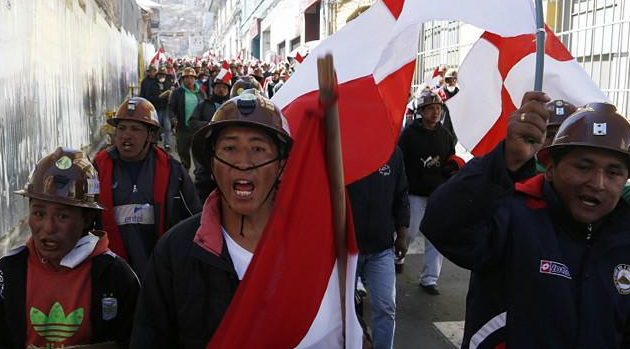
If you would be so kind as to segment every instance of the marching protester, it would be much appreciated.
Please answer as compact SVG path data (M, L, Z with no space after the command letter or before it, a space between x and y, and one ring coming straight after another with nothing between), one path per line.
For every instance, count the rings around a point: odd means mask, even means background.
M170 137L171 130L170 119L168 115L168 101L171 91L172 83L167 78L168 73L165 66L158 69L154 79L147 78L143 81L140 96L146 99L153 104L157 112L160 126L161 126L161 136L163 140L164 148L166 151L170 151Z
M99 182L97 173L83 152L62 147L41 159L37 164L24 189L15 193L29 198L28 224L31 234L25 245L9 251L0 261L0 348L58 348L95 343L114 342L121 348L128 348L134 310L140 285L136 276L128 265L108 249L108 237L106 232L94 230L94 222L97 212L105 209L99 202Z
M546 106L549 116L546 131L545 138L542 147L550 146L561 124L572 114L578 109L572 104L562 100L555 100L547 103ZM536 164L537 172L540 173L546 172L545 167L537 161Z
M184 69L182 76L182 87L176 89L172 92L168 103L168 107L171 115L171 121L176 131L177 150L180 160L187 172L191 166L191 156L190 152L191 142L194 131L191 126L190 122L193 112L199 103L205 99L206 95L196 84L196 73L194 69L189 67Z
M506 139L491 152L470 162L450 181L436 190L431 197L421 229L445 256L457 264L472 271L466 309L465 331L462 348L630 348L630 227L630 207L620 197L627 180L630 160L630 123L609 103L591 103L580 109L562 123L551 145L542 148L549 114L545 106L549 99L543 92L527 92L524 97L520 108L511 114ZM518 183L522 179L530 177L535 170L535 154L548 171ZM446 211L456 213L443 218Z
M148 259L158 239L171 227L180 221L201 211L201 204L191 180L183 166L169 154L154 145L159 129L156 111L151 103L139 96L123 101L114 117L108 120L109 125L115 126L114 145L96 154L94 162L98 170L101 187L100 203L106 208L101 213L101 223L103 230L108 231L111 251L127 260L137 274L142 276Z
M425 213L426 204L433 191L449 179L458 168L461 160L455 157L453 135L440 123L443 102L438 95L431 91L423 91L418 98L416 104L421 117L415 120L403 130L399 140L399 146L403 153L407 178L409 183L410 221L407 237L408 246L413 242L419 231L420 222ZM429 240L425 238L425 248L422 267L419 277L419 285L423 290L432 295L438 295L439 291L437 283L440 273L442 264L442 257ZM398 270L401 271L404 264L404 258L400 257L396 262Z
M210 170L218 186L205 202L202 213L179 224L158 242L147 268L135 320L131 347L136 348L205 348L220 322L237 288L247 269L273 207L274 197L293 141L283 124L281 111L261 95L245 93L225 102L216 112L211 122L196 133L193 142L193 153L198 162Z
M409 211L408 186L404 169L403 155L400 149L396 147L389 161L377 171L362 179L349 185L348 192L351 204L358 247L360 252L357 265L357 276L367 288L370 307L373 347L376 349L383 348L393 349L396 306L396 281L394 263L395 256L403 258L407 250L407 228L409 224Z

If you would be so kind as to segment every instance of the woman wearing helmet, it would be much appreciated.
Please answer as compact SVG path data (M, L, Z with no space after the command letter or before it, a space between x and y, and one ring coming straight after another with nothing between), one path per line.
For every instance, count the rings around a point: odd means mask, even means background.
M281 112L272 102L258 94L245 93L224 103L216 112L211 122L196 133L193 140L193 155L198 162L210 170L218 187L207 199L202 212L175 227L157 245L146 272L132 337L132 348L165 348L170 347L205 348L218 326L250 262L265 225L272 211L274 198L284 166L293 142Z
M29 211L28 222L31 233L26 245L13 250L0 260L0 346L13 348L38 347L53 348L112 341L124 348L128 346L134 309L139 288L138 279L128 265L108 249L108 238L105 232L93 230L96 213L104 208L98 203L99 189L98 175L83 152L59 147L55 152L40 160L24 188L16 193L29 198Z

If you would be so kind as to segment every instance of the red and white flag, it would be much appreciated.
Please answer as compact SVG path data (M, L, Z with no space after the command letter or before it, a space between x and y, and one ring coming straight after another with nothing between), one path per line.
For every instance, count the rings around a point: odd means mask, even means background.
M299 53L301 52L297 52L295 58L298 63L302 63L304 59L304 57Z
M508 117L520 104L524 93L533 89L535 71L536 39L534 34L511 37L503 37L486 31L468 53L458 72L459 93L446 102L449 109L454 128L460 142L475 155L480 156L490 151L506 137ZM562 99L578 106L593 102L607 102L607 97L592 80L548 27L546 33L543 89L552 100Z
M231 72L230 67L228 62L224 60L222 64L221 70L219 72L216 77L216 78L221 79L224 83L229 84L231 84L231 79L232 81L233 76Z
M340 291L331 217L331 208L324 159L321 120L315 115L319 109L317 58L328 52L333 53L339 84L339 111L345 180L348 184L377 170L388 160L394 148L403 118L415 65L420 24L430 20L462 20L482 28L507 35L536 32L532 0L444 0L440 2L425 0L379 0L368 10L323 42L301 63L286 84L272 99L286 116L296 142L276 198L275 208L256 250L252 262L208 348L362 348L362 335L353 306L355 273L358 254L353 233L351 215L348 215L348 259L341 269L346 271L345 294ZM341 314L341 296L345 301L345 320Z
M160 47L150 62L150 65L155 67L157 69L159 68L159 64L165 59L164 51L164 47Z

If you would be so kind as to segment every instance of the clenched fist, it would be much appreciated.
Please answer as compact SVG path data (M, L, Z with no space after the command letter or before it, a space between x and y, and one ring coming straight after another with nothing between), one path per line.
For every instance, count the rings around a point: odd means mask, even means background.
M549 114L544 104L551 100L544 92L530 91L525 94L522 101L521 107L511 114L508 125L505 149L505 154L506 166L510 171L515 172L531 159L542 146L545 136Z

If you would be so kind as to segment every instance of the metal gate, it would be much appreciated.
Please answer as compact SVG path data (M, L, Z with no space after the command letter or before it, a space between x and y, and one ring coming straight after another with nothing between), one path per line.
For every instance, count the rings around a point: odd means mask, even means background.
M626 117L630 117L630 0L549 0L544 2L546 22L594 81ZM470 33L475 28L460 22L446 21L424 23L420 40L414 88L428 80L436 67L442 64L456 68L462 61L466 54L481 32L477 30L476 35Z

